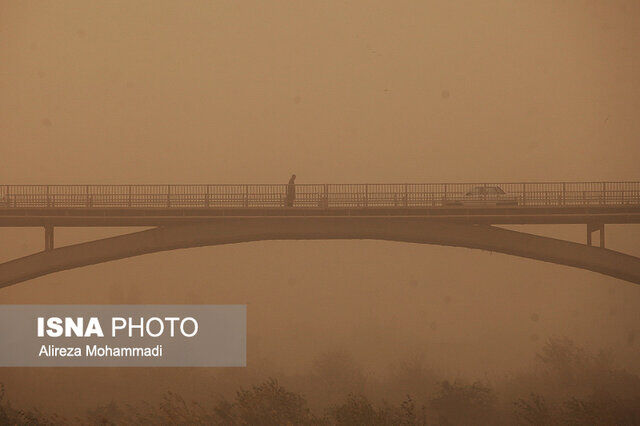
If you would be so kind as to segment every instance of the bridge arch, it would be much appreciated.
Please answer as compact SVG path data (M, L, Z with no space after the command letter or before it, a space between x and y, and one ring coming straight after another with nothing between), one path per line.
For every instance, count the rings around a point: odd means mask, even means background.
M640 258L602 248L509 230L489 225L478 225L444 222L429 222L415 218L351 217L257 217L253 218L230 218L218 221L159 227L143 231L48 250L0 264L0 288L59 271L156 252L193 247L270 240L368 239L462 247L486 250L585 269L631 282L640 284Z

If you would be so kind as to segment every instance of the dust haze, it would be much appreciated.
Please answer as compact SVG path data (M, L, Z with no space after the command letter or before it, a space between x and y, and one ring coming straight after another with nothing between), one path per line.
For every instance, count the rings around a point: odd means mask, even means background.
M299 183L639 180L640 156L640 3L633 1L437 1L245 2L215 1L10 2L0 0L0 184L284 183L295 172ZM413 360L449 378L499 378L516 371L529 371L547 341L566 337L590 352L609 351L623 370L640 375L640 287L583 270L477 250L402 243L363 241L274 241L188 249L141 256L53 274L0 290L0 303L203 303L248 305L248 366L258 377L307 375L326 354L345 354L368 381L385 376L397 365ZM241 373L212 369L4 369L0 373L12 403L74 413L103 402L159 398L168 389L191 395ZM42 251L42 228L0 228L0 261ZM640 229L633 225L607 226L607 247L640 257ZM56 246L125 233L130 229L56 229ZM584 243L584 225L517 227L530 232ZM229 380L229 390L249 379Z

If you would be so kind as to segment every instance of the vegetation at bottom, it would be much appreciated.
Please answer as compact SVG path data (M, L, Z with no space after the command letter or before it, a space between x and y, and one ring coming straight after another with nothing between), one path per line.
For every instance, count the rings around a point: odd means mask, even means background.
M548 339L536 357L535 366L531 372L511 375L496 382L468 382L443 378L418 363L408 363L394 369L386 379L369 379L345 353L326 354L317 360L312 371L303 376L272 378L239 389L231 396L212 395L209 402L188 400L175 393L166 393L161 400L127 405L111 402L89 409L84 416L67 418L62 415L12 406L4 388L0 386L0 424L27 425L89 424L98 425L142 424L287 425L640 425L640 377L616 367L611 357L605 353L589 353L566 338Z

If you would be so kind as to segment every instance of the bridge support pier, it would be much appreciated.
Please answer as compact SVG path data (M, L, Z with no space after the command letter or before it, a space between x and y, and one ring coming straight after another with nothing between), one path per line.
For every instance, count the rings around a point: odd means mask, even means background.
M54 229L53 225L46 225L44 226L45 234L45 243L44 250L47 251L53 250L54 246Z
M604 224L587 224L587 244L588 246L592 246L592 233L596 231L600 231L600 247L603 248L605 247L605 241Z

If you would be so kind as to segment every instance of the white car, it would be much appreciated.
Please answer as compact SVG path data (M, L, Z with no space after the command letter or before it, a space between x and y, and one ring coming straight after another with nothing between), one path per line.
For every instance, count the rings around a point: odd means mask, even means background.
M513 206L518 205L518 198L507 194L498 186L475 186L461 198L443 201L445 205L464 206Z

